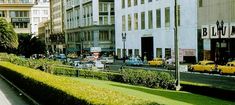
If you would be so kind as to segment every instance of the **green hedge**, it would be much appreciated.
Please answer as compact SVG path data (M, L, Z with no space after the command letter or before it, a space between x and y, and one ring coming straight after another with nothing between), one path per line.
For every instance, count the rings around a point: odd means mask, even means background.
M84 105L91 104L114 105L145 105L152 104L155 102L150 102L146 100L140 99L136 97L126 95L126 94L102 88L95 87L93 86L68 77L57 76L46 73L41 71L19 66L6 62L0 62L0 73L3 75L19 87L28 93L32 96L37 99L40 99L41 104L52 105Z
M150 71L140 70L124 70L120 73L103 72L99 71L78 69L70 66L64 65L62 65L62 63L50 60L44 59L38 59L40 60L34 59L26 59L18 57L14 55L3 54L2 56L0 53L0 58L3 57L7 57L4 59L8 59L8 61L18 65L20 65L28 67L35 69L40 69L49 73L58 75L75 76L81 76L87 78L91 78L103 80L108 80L118 82L122 82L131 84L136 85L140 85L152 88L158 88L173 89L174 85L174 81L173 76L172 77L169 73L163 72Z
M151 71L141 70L133 70L130 69L126 70L122 70L121 73L123 75L123 79L125 83L129 83L135 85L141 85L152 88L160 88L173 89L174 87L174 80L173 76L168 73L164 72Z

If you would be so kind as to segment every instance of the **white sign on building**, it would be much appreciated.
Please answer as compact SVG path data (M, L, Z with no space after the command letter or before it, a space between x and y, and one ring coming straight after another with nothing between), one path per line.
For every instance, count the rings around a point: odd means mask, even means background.
M203 25L202 28L202 33L201 31L202 35L201 34L202 38L202 39L206 39L210 38L209 35L210 35L209 32L209 25Z
M227 24L226 22L223 26L223 30L219 31L218 30L217 26L216 24L208 25L202 25L202 29L201 27L202 33L201 31L202 35L202 39L207 39L211 38L209 39L225 38L229 38L231 34L228 33L232 33L232 27L234 27L234 33L233 31L234 35L233 38L235 38L235 24L229 26L228 22ZM230 32L229 30L230 28Z
M235 23L231 23L230 26L230 38L235 38Z
M229 24L227 23L225 23L223 28L223 32L221 32L221 38L229 38ZM219 34L218 32L217 34Z
M217 33L217 27L214 23L213 25L210 25L210 38L213 39L219 38L219 35Z

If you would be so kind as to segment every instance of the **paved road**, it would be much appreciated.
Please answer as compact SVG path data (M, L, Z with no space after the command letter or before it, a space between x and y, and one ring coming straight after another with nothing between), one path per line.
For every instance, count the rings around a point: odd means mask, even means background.
M31 101L29 101L20 93L14 88L7 83L0 77L0 105L31 105L33 104L29 102Z

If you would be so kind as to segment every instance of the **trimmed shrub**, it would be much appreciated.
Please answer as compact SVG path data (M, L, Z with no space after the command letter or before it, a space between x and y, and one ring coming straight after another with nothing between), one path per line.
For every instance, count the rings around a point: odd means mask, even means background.
M26 92L27 93L37 99L39 99L42 104L51 105L88 105L92 104L113 105L142 105L157 104L154 102L150 102L152 101L142 99L122 93L107 89L95 87L92 85L87 84L75 79L72 79L68 77L57 76L53 75L40 71L20 66L15 65L7 62L0 62L0 73Z
M127 83L135 85L141 85L146 86L152 88L159 88L172 89L174 86L174 80L172 76L168 73L164 72L151 71L139 70L133 70L129 69L127 70L122 70L121 73L123 75L123 79L125 83Z

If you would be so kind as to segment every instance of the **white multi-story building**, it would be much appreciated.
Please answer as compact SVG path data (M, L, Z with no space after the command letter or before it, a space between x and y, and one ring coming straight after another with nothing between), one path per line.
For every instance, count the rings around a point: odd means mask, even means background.
M101 47L102 51L106 52L110 52L114 51L114 47L115 42L114 38L115 34L114 27L114 0L65 0L65 15L66 36L67 51L72 52L80 52L85 49L88 53L90 51L90 47Z
M31 9L31 23L30 21L31 28L31 32L32 34L37 36L38 34L38 26L40 22L46 21L48 20L50 16L49 1L50 0L35 0L34 6Z
M156 57L160 57L165 58L174 57L174 2L171 0L115 0L115 25L116 53L118 58L122 58L126 51L126 56L139 56L143 57L145 56L149 59ZM194 62L197 58L197 0L178 0L179 15L178 24L179 28L178 29L179 36L180 60L186 60L194 59ZM126 38L125 47L127 49L124 49L124 44L122 40L122 34L126 34Z

